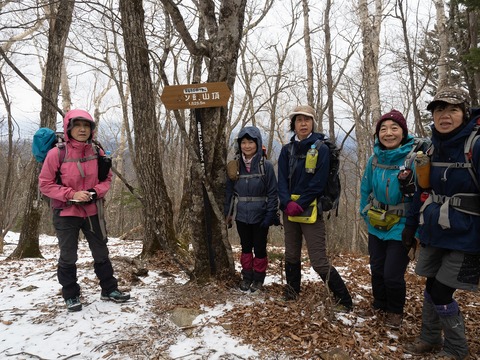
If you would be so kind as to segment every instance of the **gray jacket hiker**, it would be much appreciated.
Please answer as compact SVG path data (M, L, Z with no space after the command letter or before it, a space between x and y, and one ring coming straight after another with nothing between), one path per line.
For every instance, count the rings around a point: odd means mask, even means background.
M242 280L240 284L240 290L254 292L262 288L264 282L268 262L266 249L268 230L271 225L279 225L279 220L277 216L278 205L277 188L277 182L272 163L264 158L261 135L258 128L252 126L241 129L237 138L239 152L238 157L238 173L235 181L227 176L224 212L227 224L231 224L236 204L236 213L235 217L236 227L240 238L242 249L240 260L242 267Z

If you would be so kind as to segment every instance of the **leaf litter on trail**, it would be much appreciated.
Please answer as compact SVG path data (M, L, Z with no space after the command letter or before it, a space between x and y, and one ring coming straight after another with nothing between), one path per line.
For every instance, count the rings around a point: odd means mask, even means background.
M113 239L109 242L114 267L122 289L132 292L134 300L122 305L100 302L98 286L88 248L83 243L79 260L79 278L83 291L84 309L78 314L67 314L60 296L60 289L56 279L57 248L50 243L42 247L46 259L12 261L4 259L0 262L0 285L3 304L11 297L19 300L0 307L0 329L4 337L9 336L8 340L0 340L0 357L24 351L40 356L50 346L55 350L43 358L58 358L67 357L82 359L176 359L232 359L236 358L253 359L414 359L403 352L403 344L414 339L419 333L424 279L415 275L412 263L406 275L407 284L407 300L403 325L400 331L393 331L385 327L379 317L368 317L359 315L369 310L371 299L370 273L367 255L339 254L330 259L342 275L353 297L355 309L347 314L335 313L327 287L311 269L307 260L303 264L302 291L299 300L286 302L282 300L284 279L283 275L282 248L268 249L274 255L270 262L264 290L253 294L241 292L237 287L240 276L233 279L202 284L193 283L166 254L159 253L157 257L143 263L135 258L141 251L142 242ZM479 359L480 349L480 304L478 293L458 291L455 295L465 316L466 331L471 353L470 359ZM200 314L188 325L176 326L171 320L172 311L179 308L191 309ZM16 344L11 337L23 332L29 332L27 345ZM42 349L33 345L36 341L35 326L42 326L41 339ZM236 260L240 250L234 247ZM10 244L5 251L15 248ZM422 359L435 359L432 355ZM7 288L18 289L12 293Z

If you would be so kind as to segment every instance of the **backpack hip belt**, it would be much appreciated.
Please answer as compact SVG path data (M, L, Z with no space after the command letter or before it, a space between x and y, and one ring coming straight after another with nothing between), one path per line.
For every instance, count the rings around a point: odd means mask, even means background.
M369 205L368 203L362 211L362 212L366 212L373 207L374 208L380 209L385 211L388 213L397 215L401 217L405 217L408 210L409 210L411 203L402 203L394 205L386 204L383 203L379 201L372 197L370 200Z
M258 201L262 201L266 202L267 201L267 197L266 196L262 197L252 197L248 196L242 197L238 196L237 199L240 202L245 202Z
M450 197L443 195L435 194L432 190L432 192L421 207L420 212L420 225L424 225L424 220L423 213L425 208L432 203L441 204L438 224L444 229L450 229L449 210L450 206L461 212L476 216L480 216L480 194L468 193L457 193Z

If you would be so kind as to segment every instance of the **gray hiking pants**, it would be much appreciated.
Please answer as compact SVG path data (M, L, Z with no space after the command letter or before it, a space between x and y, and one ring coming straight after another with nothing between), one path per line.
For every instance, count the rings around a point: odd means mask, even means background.
M288 216L284 215L285 250L285 262L292 264L300 263L302 246L304 237L306 244L309 257L312 268L320 275L328 274L330 270L330 264L326 250L326 239L325 224L322 216L320 213L316 222L312 224L308 224L292 222L288 220Z

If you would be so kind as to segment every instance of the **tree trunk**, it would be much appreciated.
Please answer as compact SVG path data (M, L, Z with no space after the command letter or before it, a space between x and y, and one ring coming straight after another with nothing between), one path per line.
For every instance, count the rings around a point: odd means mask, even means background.
M381 117L381 113L379 87L379 73L378 69L380 38L379 40L382 15L382 0L375 0L375 14L371 15L368 8L368 4L366 0L359 0L359 14L362 37L363 54L362 79L363 91L365 94L365 104L363 112L363 120L361 116L355 117L356 129L355 127L358 144L357 149L358 164L360 169L364 169L367 160L372 151L373 145L371 140L375 122ZM358 241L357 248L365 241L367 231L365 227L356 228ZM354 208L358 210L359 202L358 197Z
M57 109L53 104L57 104L61 77L63 60L65 47L70 28L75 1L73 0L66 0L58 3L58 8L54 17L55 11L52 11L52 19L50 23L48 53L45 74L45 78L40 116L40 126L56 129L56 123ZM27 202L25 207L21 232L17 247L9 258L42 257L39 247L39 228L42 211L42 201L38 201L38 176L40 171L40 167L32 157L30 167L31 169L28 189Z
M478 18L480 14L480 8L473 8L468 14L468 21L469 43L469 49L470 53L476 51L477 55L479 53L478 49L479 39L479 33ZM473 71L470 82L470 94L474 104L475 103L478 104L478 99L480 95L480 71L476 70L478 71ZM477 63L478 67L480 60L480 58ZM476 98L477 102L474 101Z
M144 231L145 235L141 257L143 258L153 256L159 249L175 251L176 242L173 224L172 204L167 192L163 176L160 146L159 126L155 108L155 95L151 78L147 43L144 28L144 12L142 0L120 0L121 24L123 31L126 59L129 80L131 91L135 146L135 166L143 196Z
M440 88L448 84L448 58L449 46L448 35L446 31L445 6L443 0L434 0L435 5L437 20L437 29L439 36L439 45L440 53L438 59L437 67L438 75L438 82L437 86Z
M366 117L371 119L372 124L381 117L381 113L379 87L379 77L378 66L380 38L379 40L383 6L381 0L375 0L376 13L372 15L369 14L368 5L366 0L360 0L358 8L361 26L363 51L363 75L366 98L365 113Z
M324 17L325 48L326 70L327 99L327 103L329 126L329 136L332 141L335 141L335 123L333 103L334 86L333 81L333 74L332 61L331 48L332 46L331 41L330 18L331 4L331 0L327 0L326 5Z
M13 146L13 134L14 130L13 123L13 119L11 111L11 103L9 99L6 85L3 76L2 76L0 84L0 92L6 111L8 130L8 141L7 164L3 186L0 180L0 186L2 205L0 208L0 253L3 253L4 249L4 239L12 225L11 216L8 215L12 213L6 209L13 205L13 193L14 177Z
M305 45L306 66L307 82L307 104L315 108L314 99L314 82L313 67L314 69L311 42L311 33L309 23L309 14L310 10L309 7L308 0L302 0L303 14L304 23L303 32L303 38ZM318 119L317 130L319 131L323 131L322 126L321 119Z

